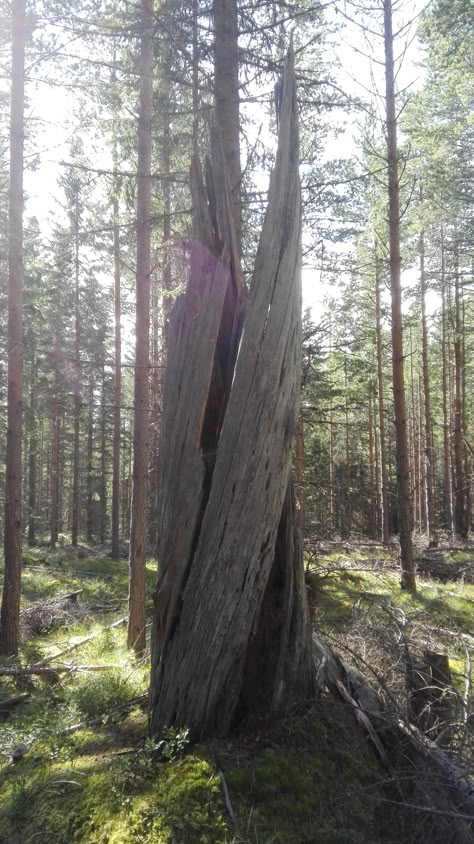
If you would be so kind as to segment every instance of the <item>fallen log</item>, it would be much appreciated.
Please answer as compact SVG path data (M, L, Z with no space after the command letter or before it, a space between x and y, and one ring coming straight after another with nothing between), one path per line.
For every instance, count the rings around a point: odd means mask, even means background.
M474 780L441 749L415 726L389 711L377 692L360 673L345 663L317 635L313 633L313 654L319 690L327 688L330 692L345 699L354 709L354 703L366 715L371 727L359 720L373 742L372 729L382 744L388 761L394 766L394 758L399 754L403 754L404 761L420 774L420 781L425 791L424 798L429 800L432 795L420 772L427 769L437 773L437 782L432 784L434 792L441 802L449 795L448 813L457 824L458 842L474 842L474 837L465 821L474 817ZM451 811L453 803L457 811Z

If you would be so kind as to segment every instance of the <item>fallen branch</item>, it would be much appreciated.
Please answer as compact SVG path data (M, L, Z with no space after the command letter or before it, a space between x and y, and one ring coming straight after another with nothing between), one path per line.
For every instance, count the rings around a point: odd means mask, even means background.
M10 698L5 699L0 701L0 713L4 714L9 712L17 706L30 699L30 693L22 693Z
M0 667L0 676L13 677L42 676L54 676L61 673L88 672L97 672L116 669L117 665L59 665L54 667L38 664L36 665L22 667L18 666ZM2 702L0 702L0 711L2 707Z
M224 796L225 805L230 818L235 827L237 826L237 822L235 814L232 805L228 788L223 771L219 769L218 771L223 792Z
M96 632L87 636L63 650L53 655L49 656L33 667L42 666L67 654L89 642L101 634L106 630L111 630L118 627L127 622L127 615L112 624L103 628Z
M408 757L416 770L420 768L422 760L440 773L443 786L449 788L456 800L461 811L455 815L459 818L462 813L467 817L474 817L474 783L470 777L416 727L412 724L397 720L388 712L381 698L360 673L356 672L347 665L317 636L313 634L313 653L319 689L325 688L341 697L341 687L347 696L354 699L360 711L365 713L375 730L383 730L384 740L383 747L389 757L387 741L392 748L399 748L402 737L413 752ZM349 685L351 692L346 691ZM363 727L367 729L366 722Z

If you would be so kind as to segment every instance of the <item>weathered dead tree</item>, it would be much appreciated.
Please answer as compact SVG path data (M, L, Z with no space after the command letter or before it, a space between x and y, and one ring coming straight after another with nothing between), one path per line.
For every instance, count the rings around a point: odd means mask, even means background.
M191 269L186 293L176 302L170 323L168 370L165 384L160 468L159 569L152 635L152 662L150 696L150 727L155 734L168 725L187 726L194 736L227 733L235 723L252 715L269 715L314 694L315 681L301 547L295 523L294 493L290 477L292 449L298 413L301 354L301 211L296 90L293 63L290 57L284 76L277 160L270 184L268 205L257 255L249 300L241 277L238 244L223 153L217 132L213 134L211 158L206 167L206 187L196 158L193 162L192 183L196 239L191 248Z

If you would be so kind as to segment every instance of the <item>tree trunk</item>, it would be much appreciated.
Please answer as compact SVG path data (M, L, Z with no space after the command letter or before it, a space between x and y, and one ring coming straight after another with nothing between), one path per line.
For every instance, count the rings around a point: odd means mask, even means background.
M38 453L37 410L36 375L36 360L34 356L31 367L30 404L30 425L29 448L28 498L28 546L34 546L36 542L37 500Z
M466 480L464 468L464 445L462 424L463 420L462 384L463 376L461 302L458 258L456 254L455 281L455 324L454 347L455 373L454 414L454 452L455 474L455 528L458 535L463 538L467 538L468 530L466 499Z
M449 358L447 358L447 350L446 325L447 321L446 308L446 287L443 231L441 231L441 277L442 299L442 395L443 417L443 475L444 497L444 509L446 528L449 534L453 534L453 518L452 495L450 445L450 432L449 379L448 369L449 365Z
M241 247L242 219L241 188L239 89L238 19L237 0L213 0L214 29L215 104L217 126L219 127L231 189L233 212L239 251Z
M422 325L422 351L425 433L426 480L428 517L429 543L430 547L435 547L437 543L437 521L435 501L434 472L434 454L432 446L432 431L430 386L428 352L428 337L426 311L426 284L424 244L424 237L423 232L420 239L420 273L421 295Z
M50 535L51 547L54 548L58 539L59 507L59 442L60 424L59 401L59 341L58 330L56 329L54 356L55 371L54 377L53 412L50 481L51 487L50 494L51 498L50 517Z
M278 154L270 185L268 207L256 260L251 296L243 333L241 329L245 294L240 272L239 246L233 223L229 188L220 143L213 132L212 168L207 168L208 204L198 162L193 161L193 198L198 236L192 250L189 286L174 308L170 328L169 362L164 399L160 469L160 565L153 622L150 721L152 732L158 733L166 726L187 726L193 737L208 734L226 734L238 720L275 712L314 693L310 623L305 593L303 560L295 523L294 498L290 477L292 445L297 422L301 356L300 223L301 206L298 167L297 109L294 71L291 64L285 74Z
M384 401L383 366L382 347L381 314L379 262L377 252L375 252L375 291L376 313L376 339L377 363L378 407L380 443L381 490L382 506L382 539L384 544L388 543L390 535L390 527L388 497L388 487L386 461L385 434Z
M429 531L428 498L427 493L427 483L426 460L424 459L427 440L424 422L423 403L422 378L420 374L418 377L418 402L417 406L418 412L418 448L419 464L420 486L420 506L422 531L425 533Z
M107 461L106 398L105 364L103 360L102 364L101 391L101 438L100 461L100 482L99 486L100 504L100 541L102 545L105 544L107 521L107 492L106 471Z
M344 490L344 529L342 533L343 538L349 538L352 530L352 510L351 467L350 442L349 434L348 411L348 398L347 361L345 361L345 370L344 374L345 384L345 463Z
M141 0L141 68L140 97L138 126L137 242L136 289L136 339L134 407L133 482L131 517L129 570L129 616L127 638L129 647L139 654L145 650L145 559L146 537L146 497L149 352L149 302L151 259L150 255L151 163L151 127L153 111L153 36L154 18L152 0Z
M422 469L421 466L419 420L419 416L417 404L417 384L414 373L414 356L412 336L412 332L410 327L410 381L411 403L411 436L408 440L411 445L411 465L410 476L412 479L412 501L413 523L416 529L424 532L426 525L423 518L423 504L421 492L422 486L421 473Z
M198 158L199 152L199 126L200 122L199 117L200 98L199 89L199 66L200 56L199 41L198 22L199 0L192 0L192 110L193 118L192 127L193 155Z
M114 272L114 335L115 348L114 373L114 393L112 479L112 559L118 559L120 555L119 545L120 533L120 443L121 421L121 279L120 256L120 226L117 165L116 139L114 136L114 165L112 211L113 219L113 250Z
M376 445L374 450L374 432L372 408L372 397L369 393L368 414L369 453L369 486L368 519L368 535L375 539L376 527L376 511L375 507L376 493L376 478L375 473L376 461L375 457Z
M86 539L88 543L92 543L94 524L93 513L94 507L93 500L94 496L93 473L93 450L94 428L93 403L94 403L94 386L93 375L91 371L90 375L89 394L88 425L87 438L87 475L86 482L87 494L86 517Z
M81 381L80 358L81 345L80 332L80 298L79 257L79 217L78 200L76 204L74 215L74 237L75 289L75 334L74 353L75 357L74 368L74 417L73 440L73 475L71 545L76 548L78 542L80 509L79 492L79 463L80 447Z
M23 302L23 194L24 124L25 44L26 21L25 16L25 0L12 0L12 48L9 197L8 302L7 432L5 478L4 578L0 619L0 652L7 655L16 655L18 651L19 621L21 576L21 493L22 471L22 402L23 350L22 312Z
M401 588L415 592L416 585L412 546L412 527L411 523L409 461L407 437L407 419L405 394L401 294L400 221L397 126L395 95L392 18L392 9L391 0L384 0L384 36L385 58L387 147L389 210L390 267L392 302L392 324L393 384L396 442L396 451L399 515L399 533L401 553Z
M462 359L463 363L462 372L462 426L464 446L464 466L465 488L466 486L465 497L466 532L469 533L471 526L472 498L471 483L470 454L465 440L467 429L467 425L466 380L466 337L465 314L465 301L463 296L462 307Z
M151 357L152 363L150 383L151 392L150 397L150 422L151 438L149 454L149 509L148 532L148 544L151 554L156 556L158 541L157 523L158 503L158 472L159 438L159 396L160 380L159 371L159 305L158 286L155 280L151 288L151 322L152 326L151 349Z
M304 436L304 425L301 410L297 420L295 444L295 464L296 486L296 519L300 532L301 538L303 538L305 521L305 459Z

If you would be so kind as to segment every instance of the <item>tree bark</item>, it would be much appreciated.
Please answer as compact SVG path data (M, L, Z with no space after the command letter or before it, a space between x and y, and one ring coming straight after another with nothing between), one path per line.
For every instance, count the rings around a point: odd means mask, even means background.
M159 733L166 725L188 726L193 737L208 734L226 734L238 720L275 712L314 693L310 623L305 593L303 560L295 524L294 497L290 477L292 445L297 422L301 356L300 221L301 205L298 166L297 108L294 72L291 64L285 76L278 153L270 185L268 206L255 265L250 302L243 332L241 328L245 293L239 269L240 259L221 144L213 132L212 166L207 167L208 204L197 160L193 164L193 201L199 238L192 248L190 277L186 294L175 304L170 327L169 363L165 387L160 474L160 566L153 623L150 722L152 732Z
M374 450L374 432L372 408L372 397L369 392L368 413L369 454L369 486L368 519L368 535L375 539L376 531L376 511L375 507L376 493L376 480L375 471L376 461L375 457L376 445Z
M18 650L21 573L21 517L22 453L22 404L23 348L22 312L23 304L23 176L24 144L25 33L26 29L25 0L12 0L12 48L9 197L8 294L8 311L7 428L5 484L4 573L4 578L0 619L0 652L7 655L16 655Z
M50 516L50 537L51 547L54 548L58 539L59 507L59 445L60 423L59 400L59 342L58 329L56 328L55 344L54 351L54 364L55 368L54 377L53 410L50 482L51 487L50 492L51 499Z
M435 501L434 472L434 454L432 446L431 392L430 385L428 351L428 337L426 311L426 282L425 263L424 234L422 233L420 240L420 273L421 295L422 325L422 352L425 431L426 478L427 494L429 545L434 548L437 544L437 519Z
M241 249L242 219L241 189L240 134L239 69L238 36L238 19L237 0L214 0L213 6L214 26L215 105L217 123L220 132L231 188L232 201L237 240Z
M392 0L384 0L384 37L385 59L387 148L389 215L390 267L392 302L392 363L396 442L396 451L399 517L399 533L401 553L401 585L404 590L415 591L416 585L412 546L412 527L411 523L409 461L407 435L407 417L405 393L401 293L400 222L397 128L395 93L392 19Z
M112 477L112 559L118 559L120 555L119 545L120 533L120 445L121 423L121 278L120 255L120 222L116 143L116 139L114 135L114 164L112 210L113 222L113 254L114 276L114 395Z
M86 517L86 538L87 542L91 543L93 538L94 521L93 514L94 507L93 500L94 495L93 476L93 458L94 424L93 408L94 404L94 384L93 375L91 371L90 375L89 394L88 425L87 438L87 476L86 480L87 494Z
M100 505L100 539L101 545L105 543L107 520L107 485L106 478L107 454L106 407L106 390L105 367L104 359L102 361L101 386L101 425L100 429L101 435L100 462L100 481L99 485Z
M388 543L390 535L390 528L388 498L388 487L386 461L385 434L384 399L383 368L382 343L381 316L379 258L375 250L375 291L376 313L376 339L377 361L378 405L379 424L380 446L381 485L382 513L382 539L384 544Z
M38 457L37 406L38 404L36 386L36 359L33 357L31 368L30 401L30 425L29 448L28 498L28 546L34 546L36 542L37 498Z
M447 321L446 308L446 286L445 269L444 238L443 231L441 231L441 277L442 299L442 395L443 417L443 473L444 495L444 509L446 528L449 534L453 534L453 518L450 445L450 430L449 375L448 371L449 363L447 356L447 336L446 325Z
M129 571L129 616L127 636L128 646L140 654L145 650L145 559L146 537L146 497L149 353L149 300L151 260L150 256L151 162L151 128L153 109L153 34L154 18L152 0L141 0L141 66L140 99L138 123L138 162L137 219L136 311L136 343L135 366L133 466Z
M75 295L75 330L74 353L75 357L74 366L74 416L73 439L73 472L71 546L76 547L78 542L80 511L79 490L79 467L80 445L81 385L80 353L81 349L80 324L80 276L79 253L79 211L77 198L74 213L74 251Z
M297 523L300 531L301 539L304 535L305 513L305 459L304 436L304 425L301 410L298 416L296 429L295 448L295 464L296 486L296 507Z
M462 337L461 300L458 257L456 254L455 281L455 324L454 347L455 374L454 413L454 451L455 473L455 528L458 535L463 538L467 538L468 532L468 525L466 499L466 480L464 468L463 411L463 393L462 388L463 376Z

